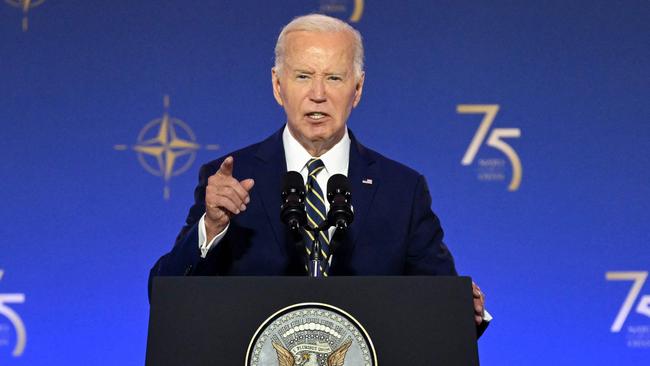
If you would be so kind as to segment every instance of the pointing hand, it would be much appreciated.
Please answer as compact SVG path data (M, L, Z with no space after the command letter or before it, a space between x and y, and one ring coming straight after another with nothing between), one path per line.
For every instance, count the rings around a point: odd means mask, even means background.
M231 217L241 212L246 210L246 206L250 201L250 197L249 193L254 184L254 179L246 179L239 181L232 176L234 164L234 160L231 155L224 160L219 169L215 174L209 177L206 189L205 203L206 209L205 223L208 242L226 228L230 221Z

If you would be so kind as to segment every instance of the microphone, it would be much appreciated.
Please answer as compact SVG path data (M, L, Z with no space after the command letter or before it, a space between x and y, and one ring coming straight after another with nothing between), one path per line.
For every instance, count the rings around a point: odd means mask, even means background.
M305 209L305 188L302 175L295 171L290 171L283 177L282 184L282 190L281 195L282 199L281 212L280 217L282 222L289 226L290 230L297 230L306 224L307 221Z
M351 202L351 191L349 182L346 176L339 174L335 174L329 178L327 185L327 198L330 204L330 209L327 216L329 225L334 226L338 229L345 230L352 222L354 217Z

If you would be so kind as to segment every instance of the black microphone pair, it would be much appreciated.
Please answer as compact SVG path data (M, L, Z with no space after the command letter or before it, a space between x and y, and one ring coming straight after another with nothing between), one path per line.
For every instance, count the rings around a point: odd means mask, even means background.
M297 230L302 227L308 228L305 207L305 199L306 193L302 175L295 171L289 171L284 177L282 183L282 191L281 220L292 230ZM321 231L333 226L341 230L346 229L353 221L353 214L351 202L351 191L349 182L346 176L339 174L335 174L329 178L327 185L327 198L330 205L330 209L327 215L327 220L317 230Z

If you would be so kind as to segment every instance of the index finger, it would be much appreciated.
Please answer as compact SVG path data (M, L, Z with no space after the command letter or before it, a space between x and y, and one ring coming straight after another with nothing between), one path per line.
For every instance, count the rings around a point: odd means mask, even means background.
M476 283L472 282L473 294L474 297L476 298L480 298L482 294L482 292Z
M234 160L232 156L228 156L222 163L220 167L218 172L219 172L223 175L228 176L232 176L233 170Z

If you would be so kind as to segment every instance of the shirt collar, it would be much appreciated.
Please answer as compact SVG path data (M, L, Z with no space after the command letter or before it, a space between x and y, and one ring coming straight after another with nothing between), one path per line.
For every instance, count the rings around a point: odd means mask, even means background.
M344 137L330 149L320 157L324 164L326 170L330 176L336 174L342 174L347 176L349 163L349 154L351 141L346 127ZM295 171L300 172L305 166L308 161L313 158L307 151L290 133L286 124L282 135L286 162L288 171Z

